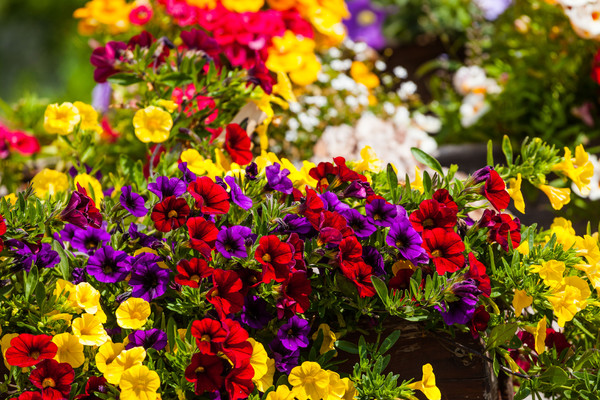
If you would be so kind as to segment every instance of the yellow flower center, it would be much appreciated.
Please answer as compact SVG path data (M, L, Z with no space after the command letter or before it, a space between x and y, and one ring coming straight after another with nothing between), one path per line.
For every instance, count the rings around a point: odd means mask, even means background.
M190 278L190 280L196 282L197 284L200 280L200 277L197 275L192 275Z
M423 221L423 227L426 228L433 227L434 225L434 221L430 218L429 218Z
M220 295L218 289L214 290L211 294L211 297L218 297Z
M270 254L267 253L262 256L262 260L266 262L271 262L272 260Z
M39 351L34 351L29 355L35 360L39 359L40 353Z
M363 10L358 14L357 18L357 22L362 26L367 26L371 25L376 22L377 18L376 14L373 11L369 10Z
M56 385L55 381L51 378L45 378L42 382L42 388L55 387Z
M438 257L442 256L442 252L439 250L435 250L432 252L432 256L434 257Z
M203 373L205 370L205 368L201 366L200 366L196 368L194 372L197 374L199 373Z
M167 218L175 218L179 215L178 214L175 210L171 210L171 212L170 210L167 216L169 217Z
M404 247L404 243L400 240L397 240L395 243L398 248L400 248Z
M149 130L160 130L162 129L162 125L160 120L155 118L150 118L146 120L146 128Z
M210 341L211 339L211 337L207 334L205 334L201 336L201 341Z

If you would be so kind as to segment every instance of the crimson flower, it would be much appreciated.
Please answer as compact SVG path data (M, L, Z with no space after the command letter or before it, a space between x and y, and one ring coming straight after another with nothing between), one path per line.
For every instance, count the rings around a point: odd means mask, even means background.
M289 235L287 242L294 248L294 253L293 257L295 261L294 270L306 270L306 263L304 259L304 241L300 239L298 233L294 232Z
M156 229L162 232L167 232L180 227L185 223L186 219L190 213L190 209L185 199L181 198L177 198L174 196L170 196L155 205L152 211L151 216L152 221L154 221Z
M495 170L491 169L485 183L481 189L481 193L486 197L493 207L500 211L506 209L510 202L510 197L506 189L505 183L498 173Z
M472 336L475 339L479 338L479 332L484 331L487 329L490 317L489 313L485 310L485 306L480 304L475 310L472 319L469 324L469 328Z
M491 282L489 277L486 272L486 266L475 258L474 254L471 251L468 256L469 265L469 269L465 275L465 278L469 279L473 279L477 284L478 289L481 290L484 296L488 298L491 293Z
M317 194L314 190L307 188L305 201L300 205L299 210L299 214L305 216L314 228L318 230L319 221L321 214L324 210L325 205L322 200Z
M458 213L458 207L449 193L447 189L437 189L433 194L432 198L436 200L447 208L451 210L456 214Z
M5 354L6 360L10 365L21 367L29 367L37 364L46 359L51 359L55 357L58 349L56 344L52 342L52 336L46 335L34 335L27 333L23 333L12 339L9 347Z
M221 345L225 340L228 334L220 322L209 318L203 318L205 319L193 321L191 328L191 334L196 340L197 346L201 353L208 354L216 354Z
M215 355L211 355L200 353L195 353L192 357L190 365L185 369L185 376L188 381L194 383L196 395L200 395L206 392L213 392L220 389L223 384L223 379L222 375L223 369L223 362L221 358Z
M226 214L229 210L230 206L229 201L229 196L224 188L217 184L210 177L202 176L204 177L199 177L193 182L188 185L188 191L196 201L195 207L201 210L202 213L207 214Z
M254 385L252 379L254 376L255 372L248 360L240 366L232 369L225 379L225 387L230 399L233 400L247 399L254 389Z
M310 306L309 294L313 291L305 271L295 271L289 275L288 279L283 282L281 288L281 296L278 300L277 303L278 319L282 319L284 316L288 318L296 314L306 312Z
M355 236L348 236L341 241L339 245L340 250L337 257L338 260L341 264L345 261L355 261L362 260L362 245L358 241Z
M95 392L104 393L108 392L107 382L106 378L102 377L91 376L88 380L85 387L85 393L79 395L74 398L80 400L101 400L101 398L95 395Z
M87 226L91 226L95 228L100 228L102 223L102 216L96 207L94 201L87 195L87 191L77 183L77 190L72 193L68 203L64 210L61 213L59 217L62 221L68 222L81 228L86 228Z
M5 234L7 230L7 228L6 223L4 218L0 213L0 236Z
M520 228L521 228L520 220L516 218L513 219L510 215L503 213L497 213L491 209L486 209L478 224L480 227L489 227L488 236L488 241L499 243L505 251L509 251L509 241L511 242L512 248L516 248L520 244L521 238Z
M246 131L238 124L228 124L226 127L226 135L224 149L230 154L232 161L240 165L244 165L249 164L252 160L252 153L250 150L252 143Z
M43 390L43 398L47 398L46 393L47 393L51 396L56 394L52 392L58 392L64 397L68 398L71 390L71 385L74 380L74 369L67 363L59 363L52 359L48 359L37 364L35 369L31 373L29 378L31 383L36 387Z
M253 351L252 346L248 340L249 336L248 332L241 326L239 322L229 319L223 319L223 326L227 332L227 335L222 345L222 352L231 360L235 367L238 367L249 361Z
M99 47L93 50L90 60L91 64L95 67L94 74L94 80L98 83L106 82L107 78L117 73L118 72L117 63L121 60L123 52L127 49L127 44L123 42L109 41L105 46Z
M210 258L210 254L215 245L219 231L213 222L205 220L203 217L192 217L194 218L189 218L186 224L188 228L188 232L190 237L190 246L194 249L200 251L205 258Z
M334 244L339 244L344 238L348 237L354 233L352 229L347 225L347 221L340 213L329 211L323 211L319 219L319 224L317 229L319 233L318 243L321 245L329 243Z
M193 258L189 260L183 259L177 264L177 270L178 274L174 277L176 283L198 289L200 280L211 276L213 272L213 268L209 267L205 260L200 258Z
M442 228L435 228L423 231L423 247L434 264L438 274L442 275L446 272L453 272L457 271L463 267L465 263L465 259L464 254L465 246L458 234L453 231L448 231Z
M226 315L231 313L235 314L241 310L244 304L244 298L241 292L243 285L241 280L235 271L229 270L215 269L212 275L214 287L206 294L206 298L215 308L221 318L225 318Z
M446 230L452 229L456 224L457 220L456 213L453 208L449 207L435 199L429 199L421 202L419 209L410 214L410 221L414 229L418 232L422 232L425 230L437 228L442 228Z
M344 276L352 281L356 286L358 291L359 297L373 297L376 293L371 280L371 276L373 275L373 268L361 260L353 262L349 261L346 261L340 264L340 268Z
M293 263L294 255L294 249L289 243L283 242L275 235L268 235L260 238L259 242L259 246L256 250L255 255L255 259L263 265L262 278L263 283L268 283L272 280L279 282L286 280L290 273L290 268Z

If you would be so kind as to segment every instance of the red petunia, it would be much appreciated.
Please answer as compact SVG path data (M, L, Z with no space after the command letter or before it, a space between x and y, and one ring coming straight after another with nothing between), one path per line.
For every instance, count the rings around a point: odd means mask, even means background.
M458 213L458 207L449 193L447 189L437 189L433 194L432 198L436 200L447 208L451 210L456 214Z
M262 279L263 283L268 283L272 280L279 282L286 280L290 273L290 268L294 262L294 249L289 243L283 242L275 235L268 235L260 238L258 247L255 253L255 259L263 265L262 274Z
M211 276L213 272L213 268L209 267L205 260L200 258L193 258L189 260L181 259L177 266L177 270L178 274L174 277L176 283L198 289L200 280Z
M185 376L188 381L194 383L195 387L195 394L200 395L206 392L213 392L221 388L224 380L222 376L223 370L224 368L222 359L215 355L211 355L200 353L195 353L192 357L191 362L185 370Z
M238 124L229 124L226 128L226 135L224 148L229 154L234 162L243 165L249 164L252 160L252 153L250 150L252 143L246 131Z
M170 196L155 205L151 214L151 218L155 225L156 229L162 232L168 232L174 229L181 227L185 222L190 213L190 209L185 199L181 198L177 198L174 196Z
M330 244L338 244L345 238L353 235L354 231L347 225L347 221L343 216L336 212L328 211L323 211L319 219L319 224L317 228L319 236L317 241L319 245Z
M240 311L244 304L244 297L241 292L243 285L241 280L235 271L229 270L215 269L212 275L214 287L206 294L206 298L215 308L221 318L225 318L226 314L234 314Z
M67 363L59 363L52 359L48 359L37 364L35 369L31 373L29 379L34 386L42 390L44 398L52 398L49 396L56 395L52 392L58 392L64 397L68 398L71 390L71 385L74 380L74 369Z
M247 399L254 389L254 385L252 379L254 376L255 372L249 361L239 366L232 369L225 379L225 387L230 399L231 400Z
M452 231L448 231L442 228L436 228L423 231L423 240L422 247L426 250L428 255L432 260L439 275L443 275L446 272L454 272L460 270L465 264L465 257L463 253L465 249L465 245L458 234Z
M346 261L341 264L340 268L344 276L352 281L356 285L358 292L360 298L375 296L376 292L372 283L371 278L373 271L372 267L365 263L363 260L354 262Z
M281 296L277 301L276 306L279 320L285 317L288 318L296 314L306 312L310 306L309 294L313 291L305 271L296 271L291 274L286 281L283 282L281 288Z
M513 219L510 215L503 213L497 213L491 209L486 209L478 224L480 227L489 227L488 236L488 241L500 244L505 251L509 251L509 240L512 245L512 248L517 248L521 240L521 235L520 231L521 227L520 221L517 217Z
M355 236L348 236L341 241L339 245L339 252L337 256L338 262L342 263L345 261L357 261L362 260L362 245L358 241Z
M6 360L10 365L21 367L23 368L35 365L46 359L51 359L55 357L58 349L56 344L52 342L52 336L46 335L34 335L27 333L23 333L11 340L10 345L5 354Z
M488 298L491 293L491 282L489 277L486 272L486 268L484 264L477 260L471 251L468 256L469 266L469 270L464 277L470 278L476 281L478 285L478 289L482 291L484 296Z
M81 185L77 184L77 190L72 193L68 203L64 210L61 213L59 217L63 221L68 222L82 228L89 226L96 228L100 228L102 221L102 216L96 207L94 202L87 194L87 192Z
M222 326L221 322L208 318L203 318L205 319L193 321L191 328L191 334L196 340L197 346L201 353L210 354L216 354L220 347L227 337L227 332Z
M482 188L481 192L488 200L492 205L495 208L499 211L503 210L507 208L510 202L510 196L506 190L506 186L504 181L496 171L491 169L485 183Z
M319 222L321 214L324 210L324 204L321 198L317 194L314 190L307 188L305 201L300 205L299 210L299 214L305 216L314 228L318 229Z
M252 345L248 340L249 336L248 332L241 326L239 322L229 319L223 319L223 326L227 332L225 340L222 344L222 352L231 360L235 367L238 367L249 361L253 351Z
M192 217L194 218L189 218L186 224L188 228L188 232L190 237L190 246L194 249L200 251L205 258L209 259L211 252L215 245L218 233L219 232L214 223L206 220L202 217Z
M7 228L6 223L4 218L0 213L0 236L5 234L7 230Z
M85 387L85 393L79 395L74 398L80 400L101 400L101 398L96 396L95 392L105 393L108 391L106 378L103 377L91 376L88 380Z
M51 391L46 390L42 392L34 391L23 392L18 398L14 398L10 400L64 400L63 395L59 392L55 390ZM99 400L98 396L91 400Z
M421 202L419 209L410 214L410 221L414 229L418 232L422 232L425 230L437 228L442 228L446 230L452 229L456 225L457 219L457 215L453 208L446 207L446 205L434 199L429 199Z
M188 185L188 191L196 201L195 206L197 208L204 214L226 214L229 210L230 206L229 201L229 196L224 188L214 182L211 178L204 176L196 178L196 181L192 182Z
M294 249L294 253L293 258L295 262L294 267L295 270L301 270L306 271L306 264L304 258L304 241L300 239L298 234L294 232L295 233L291 233L287 241Z
M478 332L485 331L487 328L490 317L489 313L485 309L485 305L479 305L474 312L473 317L469 325L470 332L474 339L480 338Z
M365 176L354 171L347 167L345 159L342 157L334 157L334 161L337 166L338 170L337 176L341 182L351 182L356 180L360 180L362 182L368 182Z
M339 169L329 162L320 162L317 166L312 168L309 172L309 176L317 180L317 185L316 189L321 193L327 189L331 183L330 180L333 181L334 177L338 174Z

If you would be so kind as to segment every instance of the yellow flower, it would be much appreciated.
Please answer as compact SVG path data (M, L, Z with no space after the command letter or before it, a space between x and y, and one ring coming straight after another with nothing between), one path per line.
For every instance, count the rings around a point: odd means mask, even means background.
M191 6L208 9L214 9L216 6L216 0L186 0L187 4Z
M585 257L589 264L596 264L600 263L600 250L598 246L598 241L593 237L586 234L583 238L579 237L576 237L576 249L577 255L581 257Z
M566 147L564 148L565 154L562 162L556 164L553 168L554 171L559 171L570 178L575 183L579 190L583 193L589 192L589 186L593 173L593 165L589 160L589 155L584 151L583 145L579 145L576 149L576 155L575 159L572 159L572 152Z
M8 364L6 360L5 354L7 350L11 347L11 343L10 345L11 340L20 335L17 333L10 333L3 336L2 337L0 341L0 350L1 350L5 366L6 366L7 370L11 370L11 365Z
M561 287L555 290L548 298L558 319L558 325L563 327L565 322L570 321L578 311L585 309L587 306L587 300L591 293L587 282L581 278L576 276L571 276L563 279Z
M525 205L522 193L521 191L522 177L520 173L517 173L517 179L513 178L509 180L509 186L507 190L510 196L513 200L515 207L520 213L525 213Z
M100 28L105 26L111 35L115 35L126 32L129 28L129 14L135 3L128 4L123 0L91 0L82 8L76 10L72 16L81 20L78 25L78 29L81 34L90 35L94 33Z
M160 378L156 372L143 365L135 365L128 369L122 374L119 385L121 389L120 398L123 400L153 400L157 399L157 395L156 391L160 388Z
M173 113L178 107L177 103L174 103L176 102L170 100L160 99L157 103L158 105L166 110L170 113Z
M247 340L251 343L253 349L252 354L250 360L250 364L254 370L254 374L253 381L256 381L263 377L268 371L268 360L269 358L266 351L264 347L260 342L256 342L252 337Z
M293 32L288 30L282 37L273 37L273 43L269 50L266 66L270 70L277 73L289 73L290 79L295 83L302 86L307 85L316 81L321 65L314 53L315 43L312 39L297 36Z
M86 282L82 282L75 286L75 298L78 306L86 311L86 313L96 314L100 306L99 299L100 301L100 293L93 286Z
M363 62L357 61L353 61L351 66L350 73L352 79L358 83L364 85L368 89L372 89L378 87L380 83L379 78L373 73L369 69Z
M221 0L222 5L227 9L231 11L239 13L250 12L256 12L261 9L264 4L264 0L246 0L242 1L238 0Z
M422 175L418 166L415 166L415 179L413 182L409 182L412 190L418 190L422 195L424 192L424 187L422 177Z
M300 86L306 86L311 84L317 80L319 72L321 71L321 64L315 54L310 54L303 57L303 62L301 67L295 70L289 72L289 76L292 82ZM305 40L311 40L309 39L302 39Z
M104 199L104 196L101 185L98 180L94 177L88 174L80 174L75 177L74 182L76 188L78 184L79 185L86 190L87 194L93 199L96 206L99 206L101 201Z
M2 197L7 201L7 203L11 205L15 205L17 200L17 197L15 193L10 193Z
M535 351L539 354L543 353L545 349L545 344L546 334L547 322L545 317L542 318L538 323L533 333L535 341Z
M306 361L301 365L293 368L288 377L288 381L293 387L292 392L294 396L300 400L317 399L323 399L327 395L329 384L329 375L317 362Z
M265 400L293 400L294 396L288 387L284 385L281 385L277 387L275 391L270 391Z
M260 392L264 392L273 385L273 379L276 368L275 367L275 360L268 357L267 362L267 372L259 379L253 378L253 381L256 387Z
M315 167L315 164L308 161L303 161L303 166L301 170L298 170L287 158L281 158L281 164L282 168L288 169L290 173L288 177L293 183L295 188L302 188L307 185L315 188L317 181L308 174L308 171L314 167Z
M99 346L105 343L109 338L100 321L96 316L86 313L79 318L75 319L71 325L73 334L79 338L80 344L92 346Z
M66 135L72 132L76 126L81 121L81 117L77 108L72 103L64 102L59 106L57 103L48 105L45 111L44 118L44 129L49 133L54 133L62 135Z
M66 303L67 307L72 308L79 308L76 297L76 292L75 285L68 281L62 279L58 279L53 293L57 298L66 297Z
M83 351L83 346L77 337L69 333L61 333L53 337L52 340L57 346L58 350L54 359L60 363L67 363L74 368L77 368L83 364L85 360L85 357Z
M115 385L118 385L125 371L137 365L142 365L147 353L143 347L135 347L128 350L123 350L106 368L104 375L108 382Z
M552 206L555 210L559 210L565 205L569 203L571 199L570 197L571 191L569 188L556 188L552 186L548 185L540 185L537 187L546 194L550 200Z
M354 170L359 173L366 170L372 172L376 173L381 171L382 162L377 156L374 150L369 146L365 146L360 153L362 159L359 163L355 165Z
M117 323L121 328L130 329L139 329L144 326L151 312L149 303L143 299L132 297L120 304L116 312Z
M520 254L524 255L528 255L530 250L528 241L526 240L522 242L516 249Z
M432 366L428 362L428 364L423 365L422 369L423 373L423 377L421 381L417 381L407 386L414 390L419 390L430 400L441 400L441 391L437 388Z
M96 110L92 106L82 102L76 100L73 104L77 109L81 118L81 129L95 131L99 132L102 129L98 123L98 114Z
M342 379L343 384L344 382L345 388L345 392L343 398L342 396L342 400L352 400L355 398L356 394L356 388L353 381L346 377Z
M106 343L99 347L98 351L95 356L96 366L101 373L104 373L109 365L110 365L124 349L125 344L121 343L114 343L111 341L107 341Z
M320 354L323 354L331 350L334 350L334 344L337 339L336 335L330 328L328 324L323 323L319 325L318 330L313 334L312 339L315 340L317 339L320 330L323 334L323 341L320 348Z
M565 268L565 263L561 261L555 260L551 260L540 263L542 265L531 265L530 269L534 272L537 272L547 285L550 286L561 282Z
M222 176L225 171L221 167L216 164L210 159L205 159L197 150L193 149L190 149L183 151L180 157L183 162L187 162L187 166L194 174L199 175L203 175L208 176L214 179L215 176Z
M512 302L516 317L520 317L523 310L531 305L533 301L533 297L527 295L526 291L517 289L513 298L513 302Z
M344 395L346 388L345 384L340 377L338 373L331 371L327 370L329 377L329 383L328 394L326 398L328 400L336 400L341 399Z
M61 172L51 169L45 168L34 176L31 182L36 195L41 198L48 196L46 195L53 196L59 192L63 192L69 188L69 183L67 175Z
M161 143L165 141L169 138L171 128L173 127L173 121L170 114L162 109L154 106L149 106L144 109L138 110L133 119L133 123L135 130L135 134L139 140L145 143L153 142L154 143Z
M277 72L277 83L273 86L272 93L274 95L278 95L288 102L297 102L296 97L293 92L293 88L289 78L286 73L282 72ZM277 100L278 98L272 95L270 100L278 104L283 108L287 109L289 105L285 102Z

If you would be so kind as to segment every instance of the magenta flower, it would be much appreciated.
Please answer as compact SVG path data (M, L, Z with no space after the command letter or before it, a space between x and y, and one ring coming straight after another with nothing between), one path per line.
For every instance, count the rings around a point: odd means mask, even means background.
M98 83L106 82L107 78L119 72L116 66L119 61L120 61L121 55L127 48L127 44L123 42L109 41L105 46L94 49L91 56L90 61L93 66L96 67L94 71L94 80Z
M150 301L164 294L170 281L169 276L169 270L158 267L157 262L161 261L161 258L151 253L142 253L135 257L133 264L133 270L131 278L128 283L133 289L131 296Z
M291 180L287 177L290 173L290 171L286 169L281 170L281 165L278 163L274 163L274 164L265 168L266 177L268 182L265 188L267 190L273 190L278 191L285 194L291 194L293 190L293 184Z
M71 242L71 246L75 249L83 252L89 255L91 255L95 253L97 249L110 240L110 236L105 230L91 227L88 227L84 229L75 229Z
M241 208L245 210L249 210L253 205L252 199L245 195L242 190L240 186L235 182L235 178L231 176L225 176L224 180L230 188L230 193L229 191L230 198L233 203L237 205Z
M397 248L402 256L414 264L428 262L428 257L426 251L421 245L424 242L422 238L412 226L411 222L407 218L403 219L397 218L394 224L391 226L386 238L386 242L389 246Z

